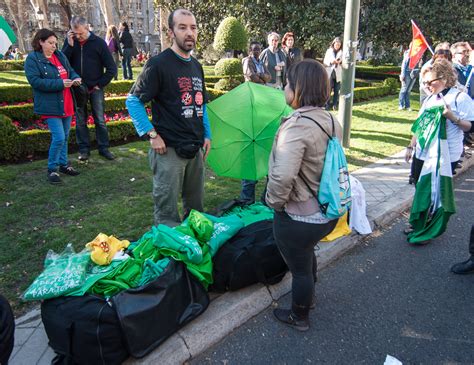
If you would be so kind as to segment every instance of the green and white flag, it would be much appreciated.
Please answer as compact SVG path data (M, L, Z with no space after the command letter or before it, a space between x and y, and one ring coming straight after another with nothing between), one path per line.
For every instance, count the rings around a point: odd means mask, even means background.
M14 32L6 21L1 15L0 17L0 56L4 57L3 56L14 42L16 42L16 38Z
M442 116L443 107L435 107L426 110L417 120L412 130L417 131L429 131L429 133L424 133L426 156L419 179L416 185L416 190L409 220L414 230L413 232L408 235L408 242L416 244L439 236L445 231L450 217L456 210L455 205L451 165L450 157L446 135L446 118ZM430 119L434 127L428 126L426 122ZM422 121L423 125L416 125L418 121Z

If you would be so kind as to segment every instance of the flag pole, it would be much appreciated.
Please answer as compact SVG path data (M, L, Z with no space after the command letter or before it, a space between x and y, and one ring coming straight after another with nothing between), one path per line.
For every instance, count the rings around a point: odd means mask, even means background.
M426 40L426 38L424 36L422 32L421 34L422 36L425 41L426 44L428 48L432 54L433 55L434 55L434 51L433 50ZM412 24L414 24L419 30L419 28L416 24L412 18L411 20Z

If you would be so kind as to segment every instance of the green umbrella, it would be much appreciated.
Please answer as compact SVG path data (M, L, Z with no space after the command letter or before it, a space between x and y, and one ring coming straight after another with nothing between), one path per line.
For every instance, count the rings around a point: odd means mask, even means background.
M292 110L285 102L284 93L280 90L250 82L246 82L206 105L210 121L212 136L212 147L208 159L208 163L217 175L244 179L257 180L266 175L268 171L268 160L275 134L279 126L281 118L290 114Z

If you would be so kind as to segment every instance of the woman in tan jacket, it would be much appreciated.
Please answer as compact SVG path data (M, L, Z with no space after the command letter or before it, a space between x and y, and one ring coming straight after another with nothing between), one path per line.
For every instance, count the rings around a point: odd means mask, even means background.
M321 214L318 203L313 194L317 196L328 142L328 137L321 128L331 135L334 124L336 136L340 139L342 134L341 126L324 107L329 97L329 80L324 66L315 60L306 59L290 67L288 72L287 83L284 90L287 104L294 108L295 112L289 117L283 120L276 135L269 161L269 178L266 198L267 204L275 210L274 231L276 242L292 274L292 309L275 309L274 314L277 319L301 331L309 330L309 311L314 305L314 283L316 279L316 258L314 254L314 247L319 240L331 232L335 227L337 220L329 220ZM311 118L318 122L319 126L307 117Z

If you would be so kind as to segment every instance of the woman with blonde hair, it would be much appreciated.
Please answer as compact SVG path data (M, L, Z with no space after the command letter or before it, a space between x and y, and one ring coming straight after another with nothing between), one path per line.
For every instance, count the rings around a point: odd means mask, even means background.
M119 36L118 31L115 25L110 25L107 29L105 41L106 41L109 51L110 51L117 66L117 71L114 77L114 80L118 80L118 71L119 63L120 63L119 59L121 55L121 51L119 43Z
M441 165L440 170L447 164L453 174L463 151L463 131L468 131L471 127L471 123L474 119L474 101L465 93L456 89L457 75L450 61L439 57L431 66L424 69L422 77L424 85L429 94L421 108L419 116L433 108L443 107L443 115L446 119L444 130L436 133L445 133L447 150L446 158L438 152L438 157ZM433 151L426 142L424 148L414 135L406 151L406 162L413 158L412 174L416 185L415 199L419 188L419 182L425 160L432 162L429 157L433 155ZM429 240L424 237L435 238L444 231L430 235L424 233L425 227L417 232L413 227L409 227L404 231L408 236L409 243L426 244ZM431 139L431 135L426 135L426 131L434 130L423 120L424 125L419 128L424 128L423 136L427 140ZM440 196L440 184L436 185L437 191L431 192L431 196Z

